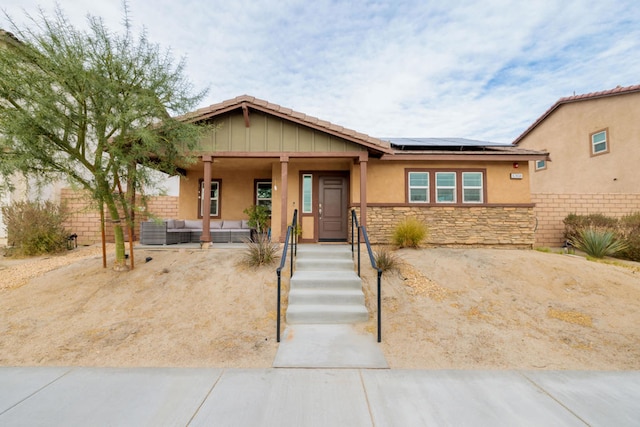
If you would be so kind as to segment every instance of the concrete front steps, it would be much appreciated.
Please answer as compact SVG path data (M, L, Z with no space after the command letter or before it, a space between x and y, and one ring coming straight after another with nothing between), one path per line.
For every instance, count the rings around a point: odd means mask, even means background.
M361 280L355 272L350 246L346 245L319 245L302 245L298 246L294 272L290 282L289 302L286 314L286 321L290 324L328 324L355 323L367 321L369 317L365 304Z

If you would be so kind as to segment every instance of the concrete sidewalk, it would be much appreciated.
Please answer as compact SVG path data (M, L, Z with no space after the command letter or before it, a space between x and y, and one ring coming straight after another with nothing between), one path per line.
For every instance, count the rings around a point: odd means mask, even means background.
M640 371L593 372L589 371L452 371L337 369L258 369L118 368L35 368L0 367L0 425L5 426L304 426L500 426L636 426L640 424Z

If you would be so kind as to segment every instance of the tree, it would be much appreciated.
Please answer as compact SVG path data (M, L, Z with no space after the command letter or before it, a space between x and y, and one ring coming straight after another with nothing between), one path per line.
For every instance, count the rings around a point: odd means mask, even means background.
M88 15L88 31L75 28L58 8L53 18L47 17L41 9L38 18L29 17L32 27L21 31L10 17L15 37L4 37L4 49L0 43L0 173L8 174L16 171L46 179L58 179L62 177L88 191L100 207L104 205L114 227L116 254L114 270L126 270L123 225L132 223L135 200L134 194L149 186L151 178L144 165L172 174L176 172L177 166L193 160L183 154L191 151L201 136L202 127L171 117L191 111L202 98L206 92L195 93L184 76L184 59L176 64L170 53L149 42L144 31L136 38L132 34L125 3L124 8L124 33L112 33L106 28L102 19Z

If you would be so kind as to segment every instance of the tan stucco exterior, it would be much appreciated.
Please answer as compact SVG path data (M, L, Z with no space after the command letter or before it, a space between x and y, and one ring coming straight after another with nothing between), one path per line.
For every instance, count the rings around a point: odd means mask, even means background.
M319 215L318 196L314 193L312 212L301 213L302 174L312 174L315 193L320 177L343 180L341 186L346 193L345 211L356 208L360 222L373 229L387 230L409 211L427 220L435 220L444 231L454 225L456 218L476 218L471 225L438 241L444 244L479 244L531 246L530 232L522 233L523 229L531 230L532 205L529 190L529 171L527 161L531 158L546 158L541 154L524 153L517 150L489 152L485 150L465 152L402 152L399 157L389 143L277 106L245 97L240 97L194 113L198 120L212 127L195 151L199 161L189 166L181 180L178 216L183 219L195 219L200 217L199 202L200 184L209 170L212 180L220 182L219 216L214 219L231 220L246 219L245 209L255 203L255 180L270 180L272 187L271 238L275 241L282 241L293 214L297 208L304 241L314 242L321 238ZM477 204L463 203L459 197L456 203L409 203L407 196L407 170L449 171L456 172L474 171L483 173L483 201ZM388 237L388 231L372 234L383 244ZM475 215L471 209L482 208L482 215ZM487 240L494 228L498 238ZM367 214L370 205L376 214ZM481 228L484 234L472 235ZM385 221L384 227L375 221Z
M640 91L629 94L583 100L562 105L522 139L518 146L525 148L550 151L552 161L547 163L547 168L533 173L531 190L535 193L637 193L640 182L640 129ZM607 129L608 133L609 153L595 155L591 155L591 133Z
M564 226L562 221L569 213L584 214L600 213L617 217L640 210L640 120L640 87L636 86L561 99L553 106L516 141L521 148L549 151L552 161L546 163L546 168L537 171L531 161L531 191L538 223L536 234L536 246L558 246L564 242ZM593 156L591 148L591 134L605 130L607 134L607 151Z

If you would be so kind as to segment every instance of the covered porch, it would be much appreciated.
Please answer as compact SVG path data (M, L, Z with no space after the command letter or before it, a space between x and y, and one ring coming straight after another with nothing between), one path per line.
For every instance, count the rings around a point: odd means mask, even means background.
M264 205L271 213L269 226L272 241L282 241L296 208L299 216L299 238L303 242L347 241L349 236L349 210L356 205L360 208L361 223L366 224L367 163L369 154L365 151L334 153L329 152L319 153L216 153L212 155L202 155L197 162L190 166L180 184L179 217L205 219L207 211L211 221L247 219L246 209L254 205ZM202 221L202 243L211 243L209 221Z

